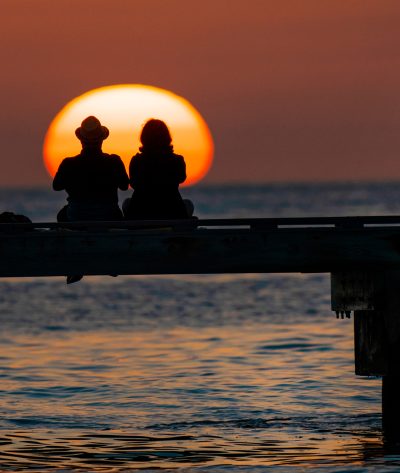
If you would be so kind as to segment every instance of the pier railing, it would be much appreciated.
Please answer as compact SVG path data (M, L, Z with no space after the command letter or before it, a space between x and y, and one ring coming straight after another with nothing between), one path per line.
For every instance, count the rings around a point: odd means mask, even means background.
M389 225L400 226L400 216L394 215L386 216L354 216L332 217L289 217L267 218L229 218L170 220L159 220L105 221L86 221L62 223L54 222L12 223L0 223L0 232L10 229L57 229L68 228L75 229L90 228L94 229L101 228L114 228L125 229L148 228L162 228L166 227L175 228L185 228L189 225L194 228L203 227L221 227L225 228L230 227L258 228L303 227L329 227L350 228L374 226L385 226Z

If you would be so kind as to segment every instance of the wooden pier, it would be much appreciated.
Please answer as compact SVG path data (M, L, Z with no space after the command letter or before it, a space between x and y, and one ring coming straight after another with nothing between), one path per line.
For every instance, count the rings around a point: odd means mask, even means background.
M367 217L234 219L159 221L48 223L20 223L0 224L0 277L55 276L71 274L102 275L116 274L123 275L166 274L310 272L331 274L332 309L341 317L348 317L354 312L355 358L355 371L358 375L383 377L382 407L384 432L387 439L400 440L400 216Z

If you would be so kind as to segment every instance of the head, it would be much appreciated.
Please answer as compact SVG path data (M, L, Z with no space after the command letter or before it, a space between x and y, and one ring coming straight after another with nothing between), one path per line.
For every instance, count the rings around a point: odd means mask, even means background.
M81 142L83 148L101 148L103 140L109 136L109 131L106 127L101 125L100 121L94 116L90 116L83 120L80 127L76 129L75 133L77 137Z
M173 151L172 140L169 130L167 126L163 121L156 119L150 119L144 125L140 136L140 140L142 144L141 151L149 150L164 151Z

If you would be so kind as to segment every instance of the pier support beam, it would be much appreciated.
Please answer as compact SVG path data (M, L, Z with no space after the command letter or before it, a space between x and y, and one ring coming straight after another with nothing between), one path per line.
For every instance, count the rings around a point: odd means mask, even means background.
M400 376L395 376L387 375L382 377L382 427L385 440L389 443L400 443Z
M355 371L357 375L368 376L382 376L382 425L385 438L388 442L400 442L400 270L387 270L379 272L360 272L334 273L331 278L332 298L332 309L339 312L345 312L354 311Z

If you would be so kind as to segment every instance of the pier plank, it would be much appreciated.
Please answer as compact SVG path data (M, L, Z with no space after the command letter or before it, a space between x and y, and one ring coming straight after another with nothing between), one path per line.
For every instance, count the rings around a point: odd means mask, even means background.
M400 226L388 226L354 227L350 225L328 226L325 219L318 227L313 220L310 226L305 226L310 219L295 219L294 225L287 219L279 219L280 227L272 228L269 219L260 219L255 223L254 219L246 222L242 220L218 221L200 221L193 226L189 222L181 221L176 224L169 222L136 222L134 227L118 222L107 223L101 222L71 225L66 229L57 224L34 224L30 227L23 224L1 224L0 229L0 277L49 276L72 274L103 275L108 274L166 274L300 272L330 272L387 268L400 268Z

